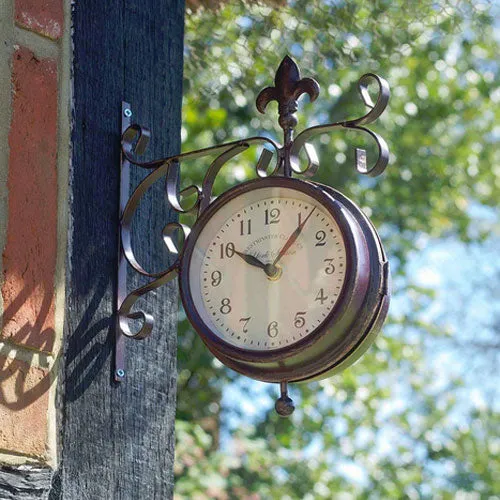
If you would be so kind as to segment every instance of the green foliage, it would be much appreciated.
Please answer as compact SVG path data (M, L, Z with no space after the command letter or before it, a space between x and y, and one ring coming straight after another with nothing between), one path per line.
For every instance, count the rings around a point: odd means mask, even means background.
M184 318L180 323L176 488L178 499L263 499L368 498L453 498L458 491L476 491L480 498L492 498L500 491L499 417L491 405L471 404L458 379L443 379L440 367L429 363L427 338L446 336L446 331L426 321L425 313L432 299L432 291L413 286L406 273L408 256L423 243L452 234L466 241L483 240L488 234L470 222L472 204L495 206L500 195L499 101L499 39L494 30L492 7L475 2L438 2L294 0L279 10L255 3L232 2L217 12L200 11L187 16L183 147L186 151L269 131L279 139L276 123L276 108L270 105L266 115L258 115L253 102L258 91L271 83L277 66L287 51L297 60L304 76L315 76L323 90L315 104L301 103L299 128L361 115L364 111L355 83L364 72L377 72L389 81L392 91L390 106L374 128L388 141L392 158L386 173L376 180L360 177L352 166L354 145L364 147L373 155L374 147L353 133L338 132L315 141L322 165L318 179L341 190L363 207L379 229L396 275L395 295L411 301L411 307L393 314L375 346L352 368L328 380L292 388L298 408L291 421L280 420L271 409L276 388L257 389L270 393L269 401L250 420L241 408L244 399L222 406L223 390L229 383L238 386L245 383L213 358ZM218 193L252 174L257 152L251 150L226 167L215 188ZM208 164L195 162L182 168L185 185L200 182ZM251 389L246 384L243 393L253 400Z

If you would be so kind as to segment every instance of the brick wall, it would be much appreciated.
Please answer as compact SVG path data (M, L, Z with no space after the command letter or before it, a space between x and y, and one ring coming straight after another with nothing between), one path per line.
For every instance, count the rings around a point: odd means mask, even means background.
M0 382L0 463L13 465L25 463L35 463L53 467L57 464L55 389L61 340L64 304L64 266L66 243L67 183L69 159L70 87L70 40L69 36L70 0L1 0L0 5L0 213L1 282Z

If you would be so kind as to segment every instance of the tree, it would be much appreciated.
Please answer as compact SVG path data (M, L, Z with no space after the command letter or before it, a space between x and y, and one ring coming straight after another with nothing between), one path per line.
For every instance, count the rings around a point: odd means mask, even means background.
M498 451L499 414L493 405L469 405L459 389L464 382L429 364L428 337L444 338L445 333L438 323L428 323L425 314L432 300L431 290L416 285L407 271L409 257L439 237L457 237L464 241L482 242L490 233L475 226L471 208L476 204L495 206L500 193L498 130L500 92L494 86L499 77L499 39L494 36L493 11L486 5L469 2L418 2L418 9L408 9L407 1L337 2L296 0L277 10L260 4L231 3L216 12L200 11L187 17L183 150L275 130L275 114L257 115L253 102L258 91L271 82L276 68L287 50L296 58L304 76L315 76L322 86L322 96L313 104L303 103L298 128L359 115L363 110L354 85L361 75L372 70L388 78L393 92L389 109L380 120L378 130L389 142L392 160L385 174L377 179L360 178L352 167L353 145L372 148L359 137L342 131L314 142L323 161L318 179L341 190L363 207L379 229L395 275L395 306L381 337L358 364L344 372L320 383L292 386L299 408L291 421L281 420L271 411L276 389L246 382L214 360L185 320L180 323L177 431L177 494L178 498L331 498L343 492L361 498L450 498L458 491L476 491L486 499L497 491L498 463L488 459ZM216 187L219 193L251 174L257 153L249 151L220 178ZM231 403L226 391L243 386L253 401L268 398L251 416L246 415L245 397ZM185 167L184 183L199 182L206 165Z

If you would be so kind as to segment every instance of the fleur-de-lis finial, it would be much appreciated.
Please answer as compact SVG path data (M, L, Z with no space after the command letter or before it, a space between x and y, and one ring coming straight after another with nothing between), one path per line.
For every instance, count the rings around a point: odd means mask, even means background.
M297 118L295 114L297 110L297 100L302 94L307 93L312 103L318 96L320 89L319 84L312 78L301 78L299 69L297 65L289 56L285 56L280 65L276 73L274 87L268 87L262 90L257 97L256 101L256 105L259 112L264 113L269 101L276 100L279 106L279 124L283 130L292 130L297 124Z

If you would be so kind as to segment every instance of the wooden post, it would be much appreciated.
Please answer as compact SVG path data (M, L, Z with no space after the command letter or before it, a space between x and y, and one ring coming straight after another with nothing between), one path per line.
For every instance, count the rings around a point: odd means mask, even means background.
M67 297L63 377L60 387L61 411L61 465L52 490L52 498L77 499L165 499L173 496L174 425L176 393L177 282L147 297L144 308L157 318L153 335L145 341L126 341L127 370L124 382L118 385L112 381L114 329L114 310L116 287L121 101L131 102L134 121L152 129L152 139L147 157L175 155L180 149L184 4L182 0L130 0L124 1L82 0L74 3L74 111L72 167L70 182L70 223L66 283ZM161 228L176 217L167 208L162 183L145 200L134 222L134 241L137 254L146 269L159 270L168 264L161 239ZM146 174L133 173L132 187Z

